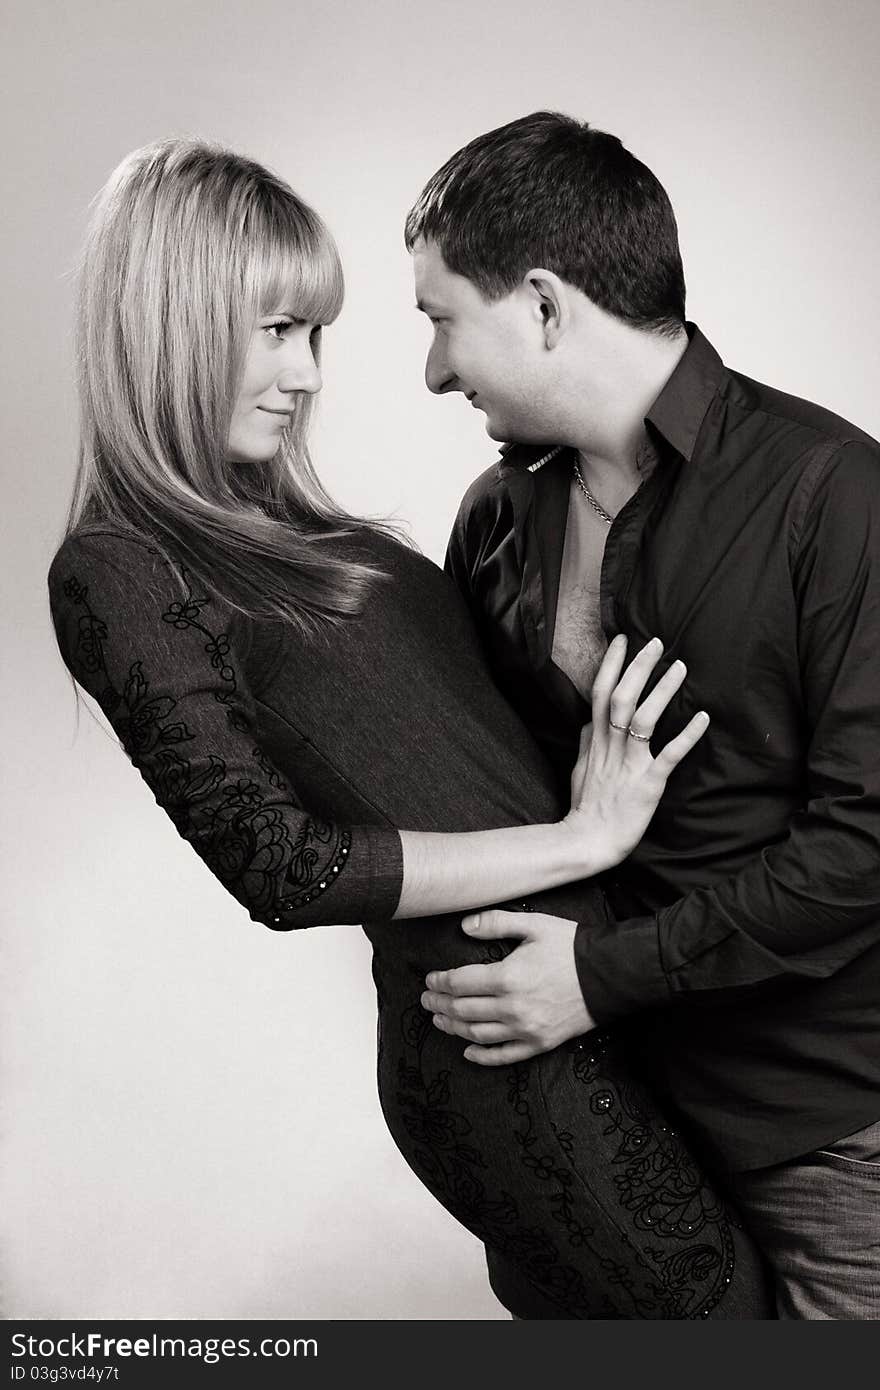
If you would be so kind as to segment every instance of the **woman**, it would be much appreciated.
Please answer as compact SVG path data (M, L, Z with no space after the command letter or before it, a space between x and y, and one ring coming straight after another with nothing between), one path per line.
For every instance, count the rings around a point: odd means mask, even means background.
M621 676L625 653L618 639L596 680L593 742L573 774L574 805L562 820L543 759L488 679L465 614L444 574L382 527L347 518L330 504L308 462L304 440L311 398L320 387L319 334L341 306L342 278L334 243L316 215L264 169L231 153L190 142L169 142L132 154L109 181L94 217L80 279L81 460L68 535L51 568L50 591L58 642L72 674L100 705L174 825L256 920L282 930L326 923L363 922L372 946L380 1016L379 1085L384 1114L404 1157L444 1205L488 1245L492 1283L514 1314L527 1317L722 1318L769 1316L761 1262L630 1074L616 1043L597 1034L502 1074L472 1067L455 1040L435 1030L418 1003L427 967L492 959L497 949L462 936L459 911L549 889L530 903L582 919L603 912L601 895L583 883L558 887L619 862L643 833L670 771L706 728L698 717L654 760L646 738L685 672L673 667L637 705L660 648L650 644ZM635 741L609 727L609 699L614 698L643 738Z

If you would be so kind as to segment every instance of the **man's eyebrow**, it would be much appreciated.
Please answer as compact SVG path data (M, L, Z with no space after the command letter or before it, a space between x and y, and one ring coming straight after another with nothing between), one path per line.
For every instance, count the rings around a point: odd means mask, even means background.
M436 313L438 310L438 306L429 300L418 298L415 305L417 310L426 313Z

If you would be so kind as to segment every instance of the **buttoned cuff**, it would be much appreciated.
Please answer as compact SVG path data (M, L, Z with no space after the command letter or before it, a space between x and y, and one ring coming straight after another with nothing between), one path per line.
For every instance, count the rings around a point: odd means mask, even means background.
M609 920L601 924L593 919L577 925L574 941L575 963L580 987L590 1014L601 1027L642 1009L669 1003L673 996L660 959L657 917L650 916L622 921Z

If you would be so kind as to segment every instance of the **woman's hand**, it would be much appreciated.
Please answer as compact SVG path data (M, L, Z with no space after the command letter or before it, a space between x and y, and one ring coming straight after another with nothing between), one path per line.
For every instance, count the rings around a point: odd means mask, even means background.
M571 778L572 806L563 823L575 834L584 851L584 861L592 874L614 866L626 857L641 839L658 805L670 773L701 738L710 721L705 711L695 715L680 733L653 756L648 742L662 713L687 676L684 663L676 660L641 705L638 700L664 648L659 639L652 639L633 660L622 677L627 645L622 634L612 641L596 677L592 693L592 722L582 732L579 756Z

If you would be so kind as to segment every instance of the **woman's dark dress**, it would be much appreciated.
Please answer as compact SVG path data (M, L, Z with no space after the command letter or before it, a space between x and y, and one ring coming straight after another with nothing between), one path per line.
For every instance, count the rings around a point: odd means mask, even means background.
M348 542L352 553L378 562L390 578L376 584L364 612L317 638L305 639L290 625L247 622L131 534L97 527L81 531L63 545L49 573L53 618L63 657L79 683L96 698L159 802L212 870L257 920L281 930L331 923L362 923L371 942L380 1020L379 1093L388 1126L405 1159L443 1205L486 1244L492 1287L510 1310L525 1318L772 1318L764 1270L750 1243L627 1067L622 1047L610 1034L591 1033L533 1061L502 1069L483 1069L462 1059L463 1042L437 1031L418 1001L428 969L499 958L504 946L474 941L461 932L457 914L393 923L402 880L400 841L394 827L420 831L460 831L555 820L560 814L549 770L525 728L494 688L452 581L427 559L384 537L365 532ZM582 920L604 910L597 890L583 883L530 898L530 905Z

